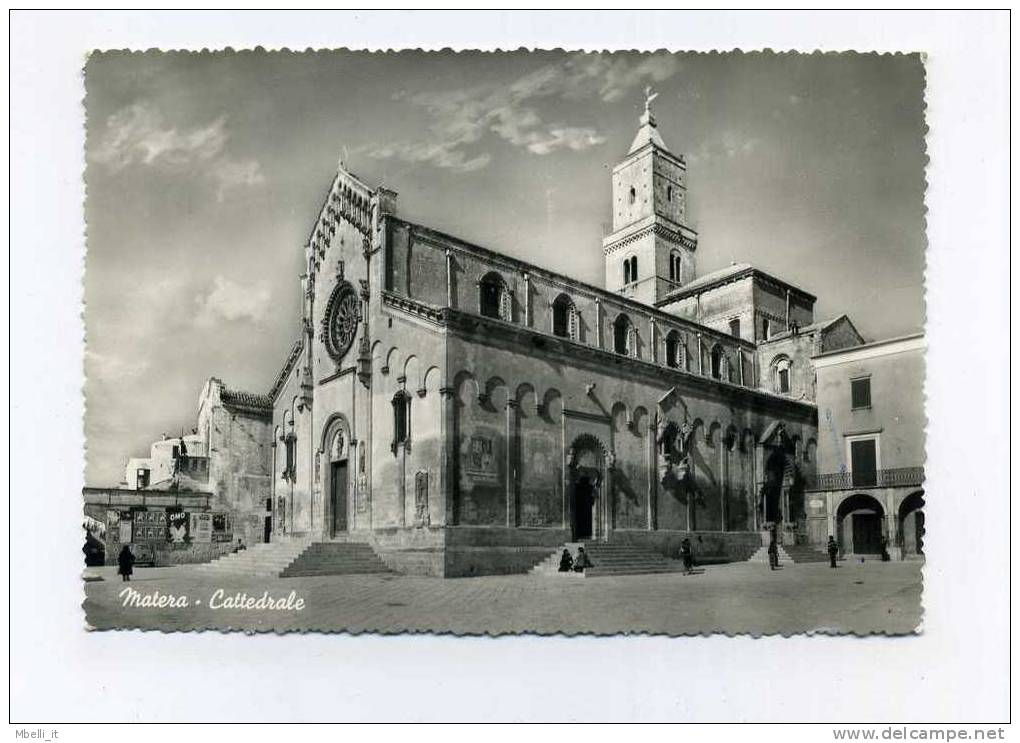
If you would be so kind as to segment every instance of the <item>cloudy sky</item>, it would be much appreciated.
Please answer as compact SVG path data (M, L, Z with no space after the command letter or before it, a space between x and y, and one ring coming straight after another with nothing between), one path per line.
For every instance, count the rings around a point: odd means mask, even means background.
M87 155L86 364L87 483L99 485L120 482L126 457L146 454L151 440L193 426L201 384L214 374L233 387L267 391L298 333L303 245L340 157L364 180L398 190L401 215L495 249L601 285L601 226L610 220L610 169L631 143L648 83L660 93L654 108L666 145L688 158L690 216L699 234L698 269L702 274L735 261L749 261L817 295L817 318L847 312L869 340L916 331L923 323L923 69L918 57L841 55L666 55L251 53L232 54L93 54L86 68Z

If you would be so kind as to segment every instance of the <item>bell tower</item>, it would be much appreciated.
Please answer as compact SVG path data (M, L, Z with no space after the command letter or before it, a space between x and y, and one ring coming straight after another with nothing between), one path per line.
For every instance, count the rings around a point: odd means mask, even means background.
M612 233L603 239L606 288L652 306L694 278L697 233L686 225L687 176L685 159L669 151L658 130L650 105L658 95L646 87L645 109L640 119L640 126L627 155L612 171L613 211Z

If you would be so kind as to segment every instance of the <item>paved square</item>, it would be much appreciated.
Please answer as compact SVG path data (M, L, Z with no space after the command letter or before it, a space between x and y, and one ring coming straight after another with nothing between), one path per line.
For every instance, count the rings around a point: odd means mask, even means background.
M255 632L306 630L391 633L418 631L468 634L543 633L648 633L673 635L711 633L790 634L806 632L903 634L913 632L921 622L921 563L842 563L836 571L823 564L788 565L771 573L765 565L746 563L712 566L693 576L677 574L585 578L520 575L446 579L399 576L340 576L285 579L202 575L187 567L140 569L129 584L122 583L112 567L91 571L105 579L85 583L87 624L95 629L130 628L161 630L232 629ZM306 603L302 611L280 611L210 608L210 599L219 588L228 597L242 591L257 599L266 591L274 598L285 598L292 591ZM188 608L125 607L119 595L128 585L144 596L156 592L188 597Z

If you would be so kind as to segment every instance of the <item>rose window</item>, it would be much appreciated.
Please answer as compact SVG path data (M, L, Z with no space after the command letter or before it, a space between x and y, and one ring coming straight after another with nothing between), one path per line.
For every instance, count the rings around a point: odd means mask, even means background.
M351 347L356 334L360 315L359 308L360 302L356 292L349 282L344 281L337 285L330 298L323 321L322 336L328 353L338 363Z

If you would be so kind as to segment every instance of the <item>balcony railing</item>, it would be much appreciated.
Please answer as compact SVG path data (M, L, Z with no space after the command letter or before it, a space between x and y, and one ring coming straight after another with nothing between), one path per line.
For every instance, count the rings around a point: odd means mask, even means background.
M854 472L821 473L806 478L805 489L810 490L844 490L860 488L889 487L901 487L920 486L924 479L924 467L907 467L905 468L883 469L870 471Z

